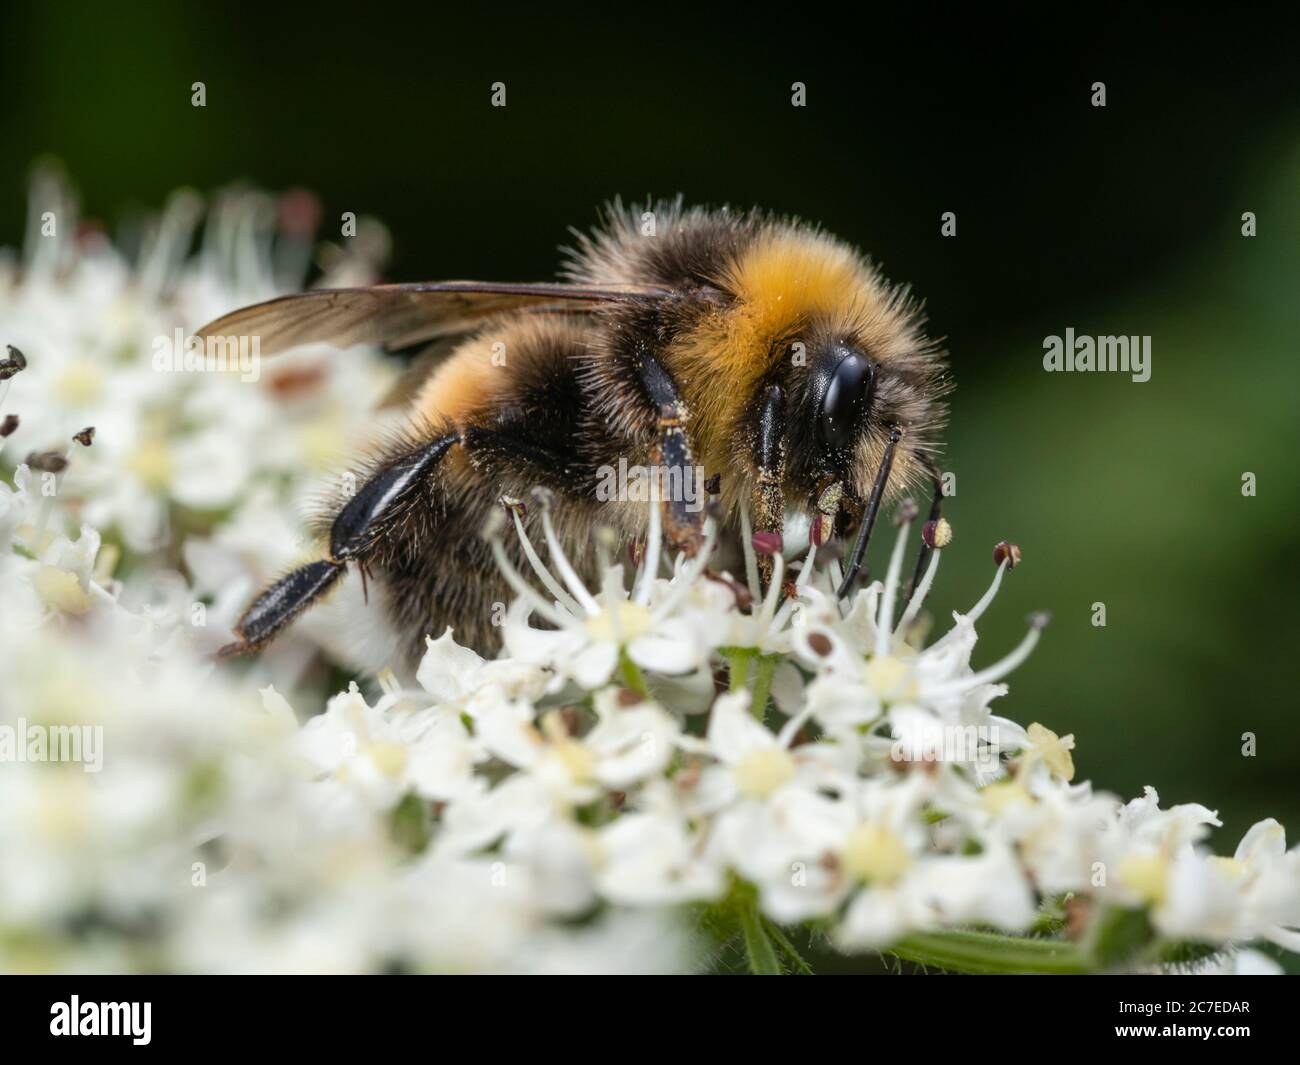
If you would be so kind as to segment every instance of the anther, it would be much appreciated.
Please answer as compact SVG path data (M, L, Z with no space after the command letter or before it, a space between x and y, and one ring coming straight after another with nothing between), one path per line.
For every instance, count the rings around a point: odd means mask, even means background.
M29 453L26 459L26 463L31 469L43 472L59 473L66 469L69 463L65 456L55 451Z
M898 527L915 520L919 513L919 507L913 499L909 498L902 501L897 508L893 518L893 524Z
M814 632L808 638L808 643L809 647L814 653L820 657L828 657L834 648L830 640L824 633L818 632Z
M8 357L0 361L0 381L8 380L27 367L27 359L19 349L11 345L6 345Z
M932 549L941 549L951 543L953 535L951 524L945 519L940 519L926 522L922 530L922 538L925 545Z
M1021 551L1019 545L1006 541L999 541L993 549L993 560L996 565L1000 566L1005 562L1008 569L1013 569L1021 562Z

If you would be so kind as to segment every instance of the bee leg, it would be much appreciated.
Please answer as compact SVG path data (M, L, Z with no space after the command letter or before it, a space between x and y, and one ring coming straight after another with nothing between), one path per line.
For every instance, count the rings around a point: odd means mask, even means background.
M895 425L891 427L883 458L875 479L849 560L836 595L837 600L845 598L852 589L861 569L871 535L892 467L895 451L902 434L901 428Z
M324 558L294 570L264 590L245 611L235 627L236 641L224 646L217 652L221 658L259 651L314 601L330 589L345 571L345 565Z
M221 648L218 654L223 657L258 651L333 586L344 573L350 560L364 568L379 542L395 509L408 502L450 447L460 439L452 433L424 445L384 467L359 488L337 515L331 527L329 556L294 570L263 591L243 614L233 629L238 640Z
M757 475L752 492L751 505L755 535L766 533L780 537L783 532L785 507L783 490L785 466L784 428L785 424L785 399L782 388L772 384L762 395L758 411L756 464ZM774 562L772 552L760 551L756 559L761 585L765 588L771 580Z
M651 463L660 474L665 536L671 546L693 557L703 544L704 504L706 497L702 472L696 466L685 426L688 412L669 371L651 352L642 347L637 354L637 367L641 382L656 410L655 441L651 449Z

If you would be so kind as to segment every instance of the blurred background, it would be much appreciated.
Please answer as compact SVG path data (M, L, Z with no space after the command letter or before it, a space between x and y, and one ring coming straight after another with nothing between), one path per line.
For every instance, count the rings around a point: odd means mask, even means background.
M942 612L970 607L992 574L992 543L1017 539L1025 557L982 626L978 666L1019 640L1027 611L1050 608L1056 620L1002 705L1009 716L1077 734L1079 775L1128 798L1153 783L1165 804L1199 800L1222 813L1215 849L1229 851L1253 820L1275 814L1300 836L1300 614L1296 611L1300 341L1300 87L1291 32L1270 13L1095 15L1075 23L1012 13L965 25L947 11L881 15L861 8L855 27L783 13L780 26L738 13L726 23L637 9L605 20L492 12L478 19L431 4L374 20L353 8L336 18L322 5L293 10L7 4L0 69L0 246L21 243L29 164L56 156L80 189L84 212L111 227L184 185L207 191L240 179L274 190L306 186L321 196L327 232L345 210L382 217L394 237L390 279L537 279L551 274L568 226L589 226L603 200L684 194L689 202L754 204L816 220L867 251L926 300L933 331L947 338L956 384L947 468L957 475L949 512L957 533L930 605ZM1044 336L1077 333L1152 336L1152 377L1139 385L1123 374L1047 374L1042 367ZM491 83L506 83L507 107L490 107ZM944 211L957 213L957 237L939 235ZM794 81L806 83L807 107L790 106ZM207 107L191 106L193 82L206 83ZM1244 211L1256 213L1258 236L1241 235ZM1105 82L1107 106L1090 105L1095 81ZM1254 757L1242 757L1243 732L1257 737ZM1256 475L1255 497L1242 496L1243 473ZM1105 603L1106 626L1093 626L1094 604Z

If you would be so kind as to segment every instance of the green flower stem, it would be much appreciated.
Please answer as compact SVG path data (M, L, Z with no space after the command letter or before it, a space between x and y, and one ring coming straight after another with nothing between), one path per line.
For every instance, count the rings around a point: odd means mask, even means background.
M729 690L734 693L747 687L750 663L755 656L754 649L739 647L723 648L721 652L728 664L729 678Z
M752 678L751 712L757 719L762 720L770 692L771 683L775 670L781 659L780 655L762 655L756 647L726 647L719 650L729 667L729 690L734 693L749 688Z
M643 674L639 667L632 661L624 650L621 654L621 671L625 685L649 700L650 693Z
M751 713L761 722L764 718L772 679L780 656L772 655L760 655L758 657L751 703Z
M1108 971L1112 967L1078 944L1060 939L1015 937L983 932L946 931L930 933L911 933L886 952L907 961L956 973L989 974L1073 975ZM1152 965L1182 965L1203 961L1219 952L1220 948L1199 944L1163 942L1155 945L1130 960Z
M746 954L751 974L756 975L782 975L782 969L772 942L764 928L764 922L760 915L756 899L752 897L744 900L738 914L744 939Z
M927 933L913 933L906 936L887 952L903 960L952 972L978 974L1030 974L1053 975L1085 974L1092 970L1085 954L1075 943L1052 939L1036 939L970 931L947 931Z

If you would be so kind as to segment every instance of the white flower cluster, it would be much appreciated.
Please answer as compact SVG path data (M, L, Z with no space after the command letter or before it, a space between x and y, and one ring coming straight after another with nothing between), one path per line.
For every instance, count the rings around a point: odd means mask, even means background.
M775 558L768 593L760 595L753 555L747 558L748 598L707 570L714 536L694 559L664 557L657 510L650 508L646 551L634 574L603 557L597 587L582 584L542 510L547 544L526 546L532 574L517 573L492 531L499 562L518 595L504 619L502 656L487 661L445 632L430 640L414 679L381 673L368 697L355 683L320 707L305 670L333 645L309 624L269 668L213 661L231 612L294 554L308 473L356 435L391 374L376 353L281 362L260 383L156 372L147 339L275 289L256 196L215 212L210 253L186 258L191 201L175 200L134 271L95 238L77 254L52 244L0 279L0 337L29 356L0 412L20 410L25 448L65 451L84 424L98 427L56 473L20 463L0 490L0 968L15 970L227 970L680 971L704 965L720 923L789 949L781 928L805 927L842 950L916 953L912 939L974 929L1060 937L1088 966L1165 962L1175 944L1219 949L1263 941L1300 952L1300 858L1274 820L1254 825L1231 858L1215 857L1204 844L1216 814L1196 804L1161 810L1154 790L1128 804L1073 781L1072 739L991 713L1005 676L1031 653L1045 618L1003 659L975 669L976 627L1019 552L1003 544L989 591L937 641L923 645L921 605L944 553L938 549L908 603L899 594L910 521L903 517L884 580L838 601L839 565ZM1271 971L1272 961L1245 951L1215 960L1238 971ZM221 287L233 262L250 277ZM1114 926L1131 949L1113 953Z
M453 794L468 783L459 716L369 709L355 688L302 728L272 688L261 698L248 677L197 655L185 615L123 606L118 585L100 586L93 577L100 539L88 526L74 542L59 534L32 550L41 510L24 465L13 488L0 486L0 833L0 967L7 971L343 971L408 970L553 972L682 969L686 943L669 914L611 911L579 928L557 928L548 899L556 890L546 873L509 856L418 847L427 812L401 804L405 794Z
M399 376L393 362L368 346L344 353L319 345L253 364L252 373L177 363L177 343L212 318L237 306L301 288L312 254L319 209L310 195L298 191L278 198L243 188L214 196L198 238L204 205L195 192L173 194L160 217L139 222L128 234L140 248L132 262L94 224L80 221L76 200L54 170L38 169L33 179L26 246L21 256L0 249L0 355L11 345L26 367L0 384L0 419L12 419L0 444L0 464L55 462L61 472L35 470L36 495L66 501L59 516L72 527L85 523L103 534L103 574L135 573L140 587L170 585L167 571L184 570L191 587L176 594L205 601L202 643L215 648L231 638L229 626L259 589L314 549L303 522L317 499L348 487L337 482L359 449L387 424L376 408ZM318 252L325 286L373 282L388 239L380 224L362 218L356 236ZM348 644L337 632L346 610L339 604L308 620L275 655L277 680L293 677L322 642L340 653ZM74 443L74 436L89 426L95 430L91 446Z

